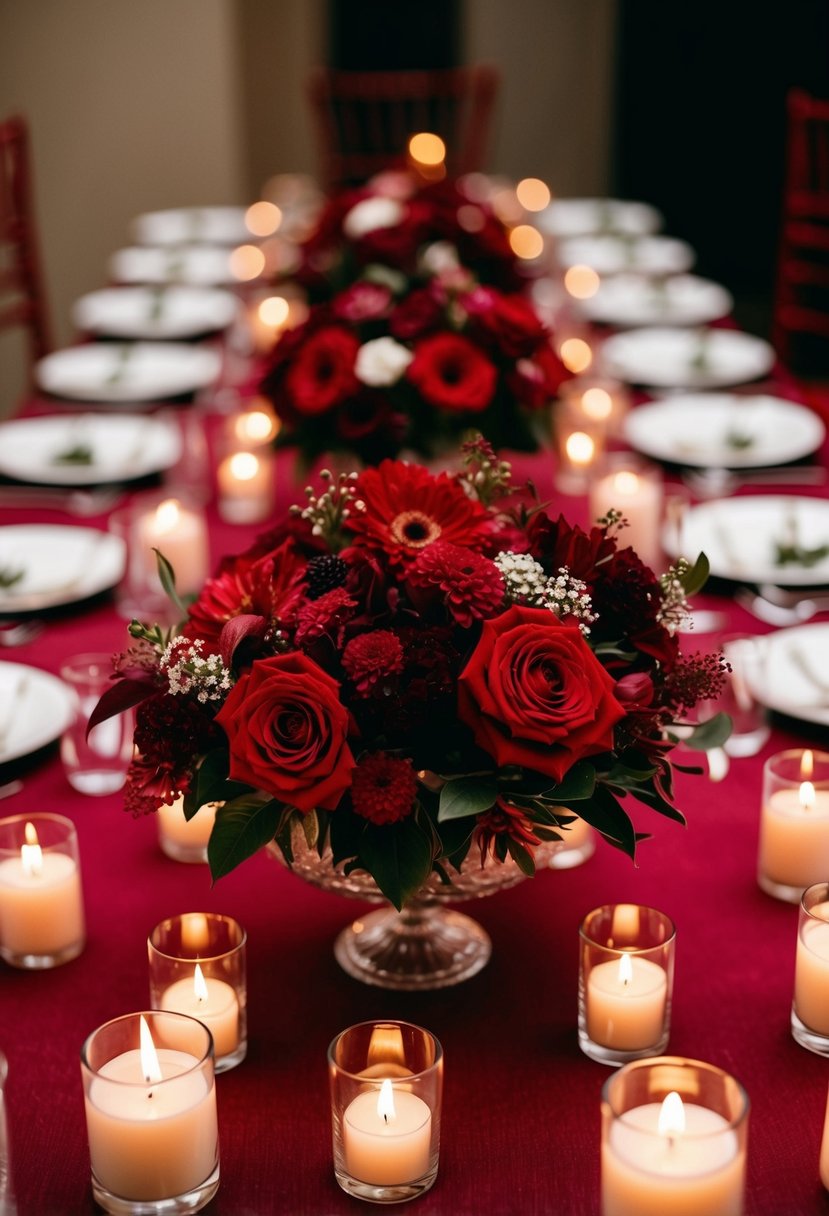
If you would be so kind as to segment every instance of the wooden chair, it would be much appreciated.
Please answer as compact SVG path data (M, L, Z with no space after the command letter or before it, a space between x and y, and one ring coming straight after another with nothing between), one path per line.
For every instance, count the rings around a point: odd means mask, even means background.
M779 358L788 366L797 359L798 340L805 336L826 340L829 356L829 100L817 99L797 88L787 95L787 122L786 157L779 246L773 313L772 339Z
M454 175L479 170L484 167L493 109L499 82L498 70L486 64L452 69L404 71L345 71L316 68L308 80L308 94L315 122L322 165L323 181L327 188L363 181L381 170L405 163L406 145L411 135L424 130L439 135L447 146L447 170Z
M15 327L25 328L28 332L31 365L51 350L50 328L41 272L36 223L33 206L28 128L25 118L14 116L0 122L0 331Z

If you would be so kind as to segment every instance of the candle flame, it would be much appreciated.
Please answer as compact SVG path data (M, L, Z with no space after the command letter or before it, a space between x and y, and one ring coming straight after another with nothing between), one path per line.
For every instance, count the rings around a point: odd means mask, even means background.
M805 811L813 809L815 804L816 799L815 788L812 782L808 781L804 781L800 784L799 791L799 800L801 808Z
M260 466L258 458L252 452L237 452L230 458L230 470L234 478L239 481L251 481L257 476Z
M207 1000L208 996L208 992L207 987L200 965L196 963L194 974L194 994L197 1001L201 1002Z
M508 239L511 249L516 256L524 260L532 260L539 257L544 252L544 239L541 233L531 225L519 224L510 230Z
M633 976L632 962L629 954L623 953L620 957L619 961L618 978L620 985L626 987L632 982Z
M233 277L239 281L250 281L259 277L265 269L265 256L261 249L254 245L242 245L232 251L229 261L230 271Z
M588 299L597 293L600 285L600 277L592 267L584 264L573 264L564 274L564 285L567 292L576 299Z
M158 505L155 514L155 518L157 530L162 533L168 533L173 531L179 522L181 512L179 502L175 499L167 499Z
M392 1081L386 1078L382 1083L378 1097L377 1109L378 1117L381 1117L386 1123L396 1118L396 1112L394 1104Z
M443 164L446 156L446 146L444 142L438 135L428 132L421 132L411 136L408 143L408 152L413 161L427 167L435 167Z
M575 431L568 436L565 445L566 454L573 464L589 464L595 454L595 444L593 440L587 433L580 431Z
M282 213L279 207L269 201L261 200L249 206L245 214L245 224L249 231L255 236L270 236L279 228L282 218Z
M148 1084L160 1082L163 1078L157 1054L150 1030L143 1015L140 1018L140 1060L142 1074Z
M286 322L290 313L290 305L285 297L274 296L267 298L260 303L258 309L258 315L263 324L273 328L278 328Z
M814 761L812 749L805 749L802 754L800 772L801 780L804 781L811 779L814 769Z
M658 1131L660 1135L671 1137L675 1135L684 1133L686 1124L684 1108L680 1095L675 1091L671 1091L666 1096L662 1103L658 1119Z
M540 211L545 209L549 204L551 200L550 190L546 183L537 178L523 178L516 186L516 196L519 202L528 211Z
M592 362L593 356L590 346L584 339L576 337L565 338L559 348L559 356L565 367L574 374L579 374L587 370Z
M594 387L585 391L582 396L582 405L586 415L596 421L605 421L610 417L613 407L613 401L611 396L604 388Z
M30 876L39 876L42 871L42 850L40 846L36 829L31 822L25 822L24 833L26 843L21 846L21 862L24 873Z

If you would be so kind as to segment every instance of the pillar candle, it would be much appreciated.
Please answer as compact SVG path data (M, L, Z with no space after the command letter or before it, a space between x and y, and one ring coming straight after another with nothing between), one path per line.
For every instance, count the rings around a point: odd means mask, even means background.
M74 858L65 853L40 849L33 826L26 824L26 840L19 857L8 857L0 861L0 943L5 954L17 957L28 956L58 956L84 938L84 914L79 870Z
M825 1189L829 1190L829 1095L827 1101L823 1132L819 1160L819 1171L821 1181Z
M429 1106L414 1094L405 1090L392 1088L391 1081L386 1079L380 1091L373 1089L359 1094L346 1109L343 1118L343 1139L346 1168L353 1178L373 1185L390 1186L413 1182L427 1173L430 1164L431 1114Z
M239 1006L236 994L232 986L219 979L204 976L200 966L196 964L193 975L176 981L162 994L159 1007L166 1011L185 1014L197 1019L208 1028L213 1036L215 1053L217 1060L234 1052L239 1045Z
M664 1031L667 990L667 975L663 968L653 962L624 953L619 958L592 966L587 977L586 1007L587 1029L590 1039L602 1046L619 1050L638 1051L658 1044Z
M209 551L205 520L202 515L185 507L175 499L171 498L159 504L156 508L141 515L137 521L136 540L151 575L156 570L156 556L152 549L157 549L169 561L175 573L176 587L179 593L199 592L207 576L209 568Z
M159 831L162 841L177 846L179 851L202 851L206 849L215 820L218 803L208 803L199 808L198 812L189 820L184 817L183 798L179 798L172 805L160 804L158 811L158 821Z
M620 511L628 525L620 533L620 545L632 547L646 565L656 568L662 563L661 529L663 489L658 476L636 470L632 467L613 469L594 481L590 490L591 515L594 520L604 517L612 508Z
M764 801L761 817L759 867L762 874L776 884L801 890L826 878L829 873L829 789L815 789L811 782L805 781L798 786L774 790Z
M797 941L794 1002L796 1014L803 1024L817 1033L829 1036L829 922L829 901L815 905L810 910L811 918L801 925Z

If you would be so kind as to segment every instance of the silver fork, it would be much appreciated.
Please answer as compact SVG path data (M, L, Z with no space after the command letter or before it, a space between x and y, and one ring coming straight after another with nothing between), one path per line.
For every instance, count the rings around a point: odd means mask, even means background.
M24 645L38 637L44 628L43 621L33 619L25 621L4 623L0 622L0 647L10 648Z

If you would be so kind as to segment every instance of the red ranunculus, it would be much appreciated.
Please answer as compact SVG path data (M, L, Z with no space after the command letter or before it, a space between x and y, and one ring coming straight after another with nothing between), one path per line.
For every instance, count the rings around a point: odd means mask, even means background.
M301 415L316 415L328 411L358 389L358 383L354 371L356 357L360 342L355 334L339 326L328 326L309 335L296 352L285 378L285 384L293 406Z
M333 811L350 782L355 761L347 743L349 717L339 698L339 684L303 653L287 653L257 662L235 685L215 719L230 741L230 779L245 782L306 813L317 807Z
M626 714L613 695L614 682L597 660L576 625L564 625L548 610L514 606L499 617L484 622L480 639L458 682L458 715L473 730L477 744L490 754L499 766L516 765L551 776L557 782L577 760L611 749L613 742L613 725Z
M414 357L407 370L407 377L419 390L425 399L433 405L457 413L483 411L490 403L495 391L497 374L494 365L472 342L462 336L451 333L440 333L425 338L415 347Z

